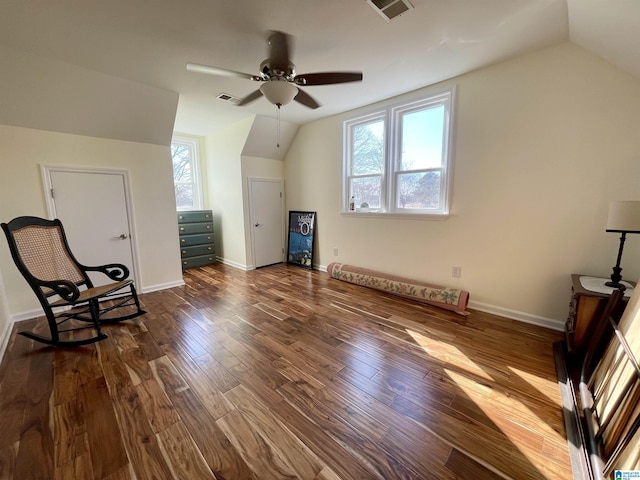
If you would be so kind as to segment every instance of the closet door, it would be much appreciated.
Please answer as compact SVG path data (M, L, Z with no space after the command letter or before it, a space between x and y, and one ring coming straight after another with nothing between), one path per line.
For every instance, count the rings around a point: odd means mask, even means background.
M125 173L120 171L82 170L48 168L45 172L46 184L48 190L50 216L62 220L71 250L80 263L88 265L100 265L110 263L122 263L129 268L131 276L135 278L136 271L134 261L132 235L130 224ZM92 280L97 285L109 283L111 279L101 274L89 273Z
M281 179L269 179L249 178L249 193L253 258L253 264L256 268L277 263L283 262L284 258L284 210L283 183Z

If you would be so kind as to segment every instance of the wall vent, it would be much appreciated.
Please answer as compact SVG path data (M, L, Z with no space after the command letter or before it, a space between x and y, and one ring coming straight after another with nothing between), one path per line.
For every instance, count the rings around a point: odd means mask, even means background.
M377 12L384 18L389 21L400 16L406 12L413 9L413 7L408 0L367 0L367 3L371 5L373 9Z
M228 101L232 103L237 104L239 103L241 99L232 95L224 93L220 93L217 97L219 99L224 101Z

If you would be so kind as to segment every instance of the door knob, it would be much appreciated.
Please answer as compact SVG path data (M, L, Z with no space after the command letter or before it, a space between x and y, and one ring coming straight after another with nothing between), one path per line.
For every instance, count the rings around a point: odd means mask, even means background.
M119 239L124 240L128 238L127 234L123 234L125 233L122 234L117 237Z
M255 227L258 227L262 225L258 223L257 223L256 222Z

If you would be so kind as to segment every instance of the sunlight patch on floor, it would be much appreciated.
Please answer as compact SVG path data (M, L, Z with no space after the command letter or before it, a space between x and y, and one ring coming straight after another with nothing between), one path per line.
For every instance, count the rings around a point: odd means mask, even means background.
M550 403L560 405L561 400L558 385L557 378L544 378L532 373L510 366L509 365L509 370L513 372L513 374L518 376L522 381L527 383L530 387L545 396L546 400Z
M524 454L528 449L523 447L523 443L532 442L532 435L549 438L564 444L566 439L550 425L539 418L537 414L524 403L511 395L492 389L490 395L486 395L471 387L472 383L465 376L450 370L444 370L451 379L482 411L487 418L491 420L514 445ZM505 409L511 410L514 415L505 415Z
M413 339L420 346L433 358L450 365L455 366L479 377L489 380L494 379L489 375L480 367L458 348L452 344L434 340L410 329L405 330Z

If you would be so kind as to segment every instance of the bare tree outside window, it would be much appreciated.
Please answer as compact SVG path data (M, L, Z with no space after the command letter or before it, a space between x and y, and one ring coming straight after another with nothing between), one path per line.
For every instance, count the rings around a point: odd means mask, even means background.
M384 120L378 120L373 122L360 125L353 129L352 175L350 186L350 195L355 196L357 206L365 204L372 208L377 208L381 207L382 185L382 174L384 170L384 124Z
M171 151L176 204L178 210L196 209L201 208L199 189L199 181L197 173L197 141L194 139L175 139L171 145Z

